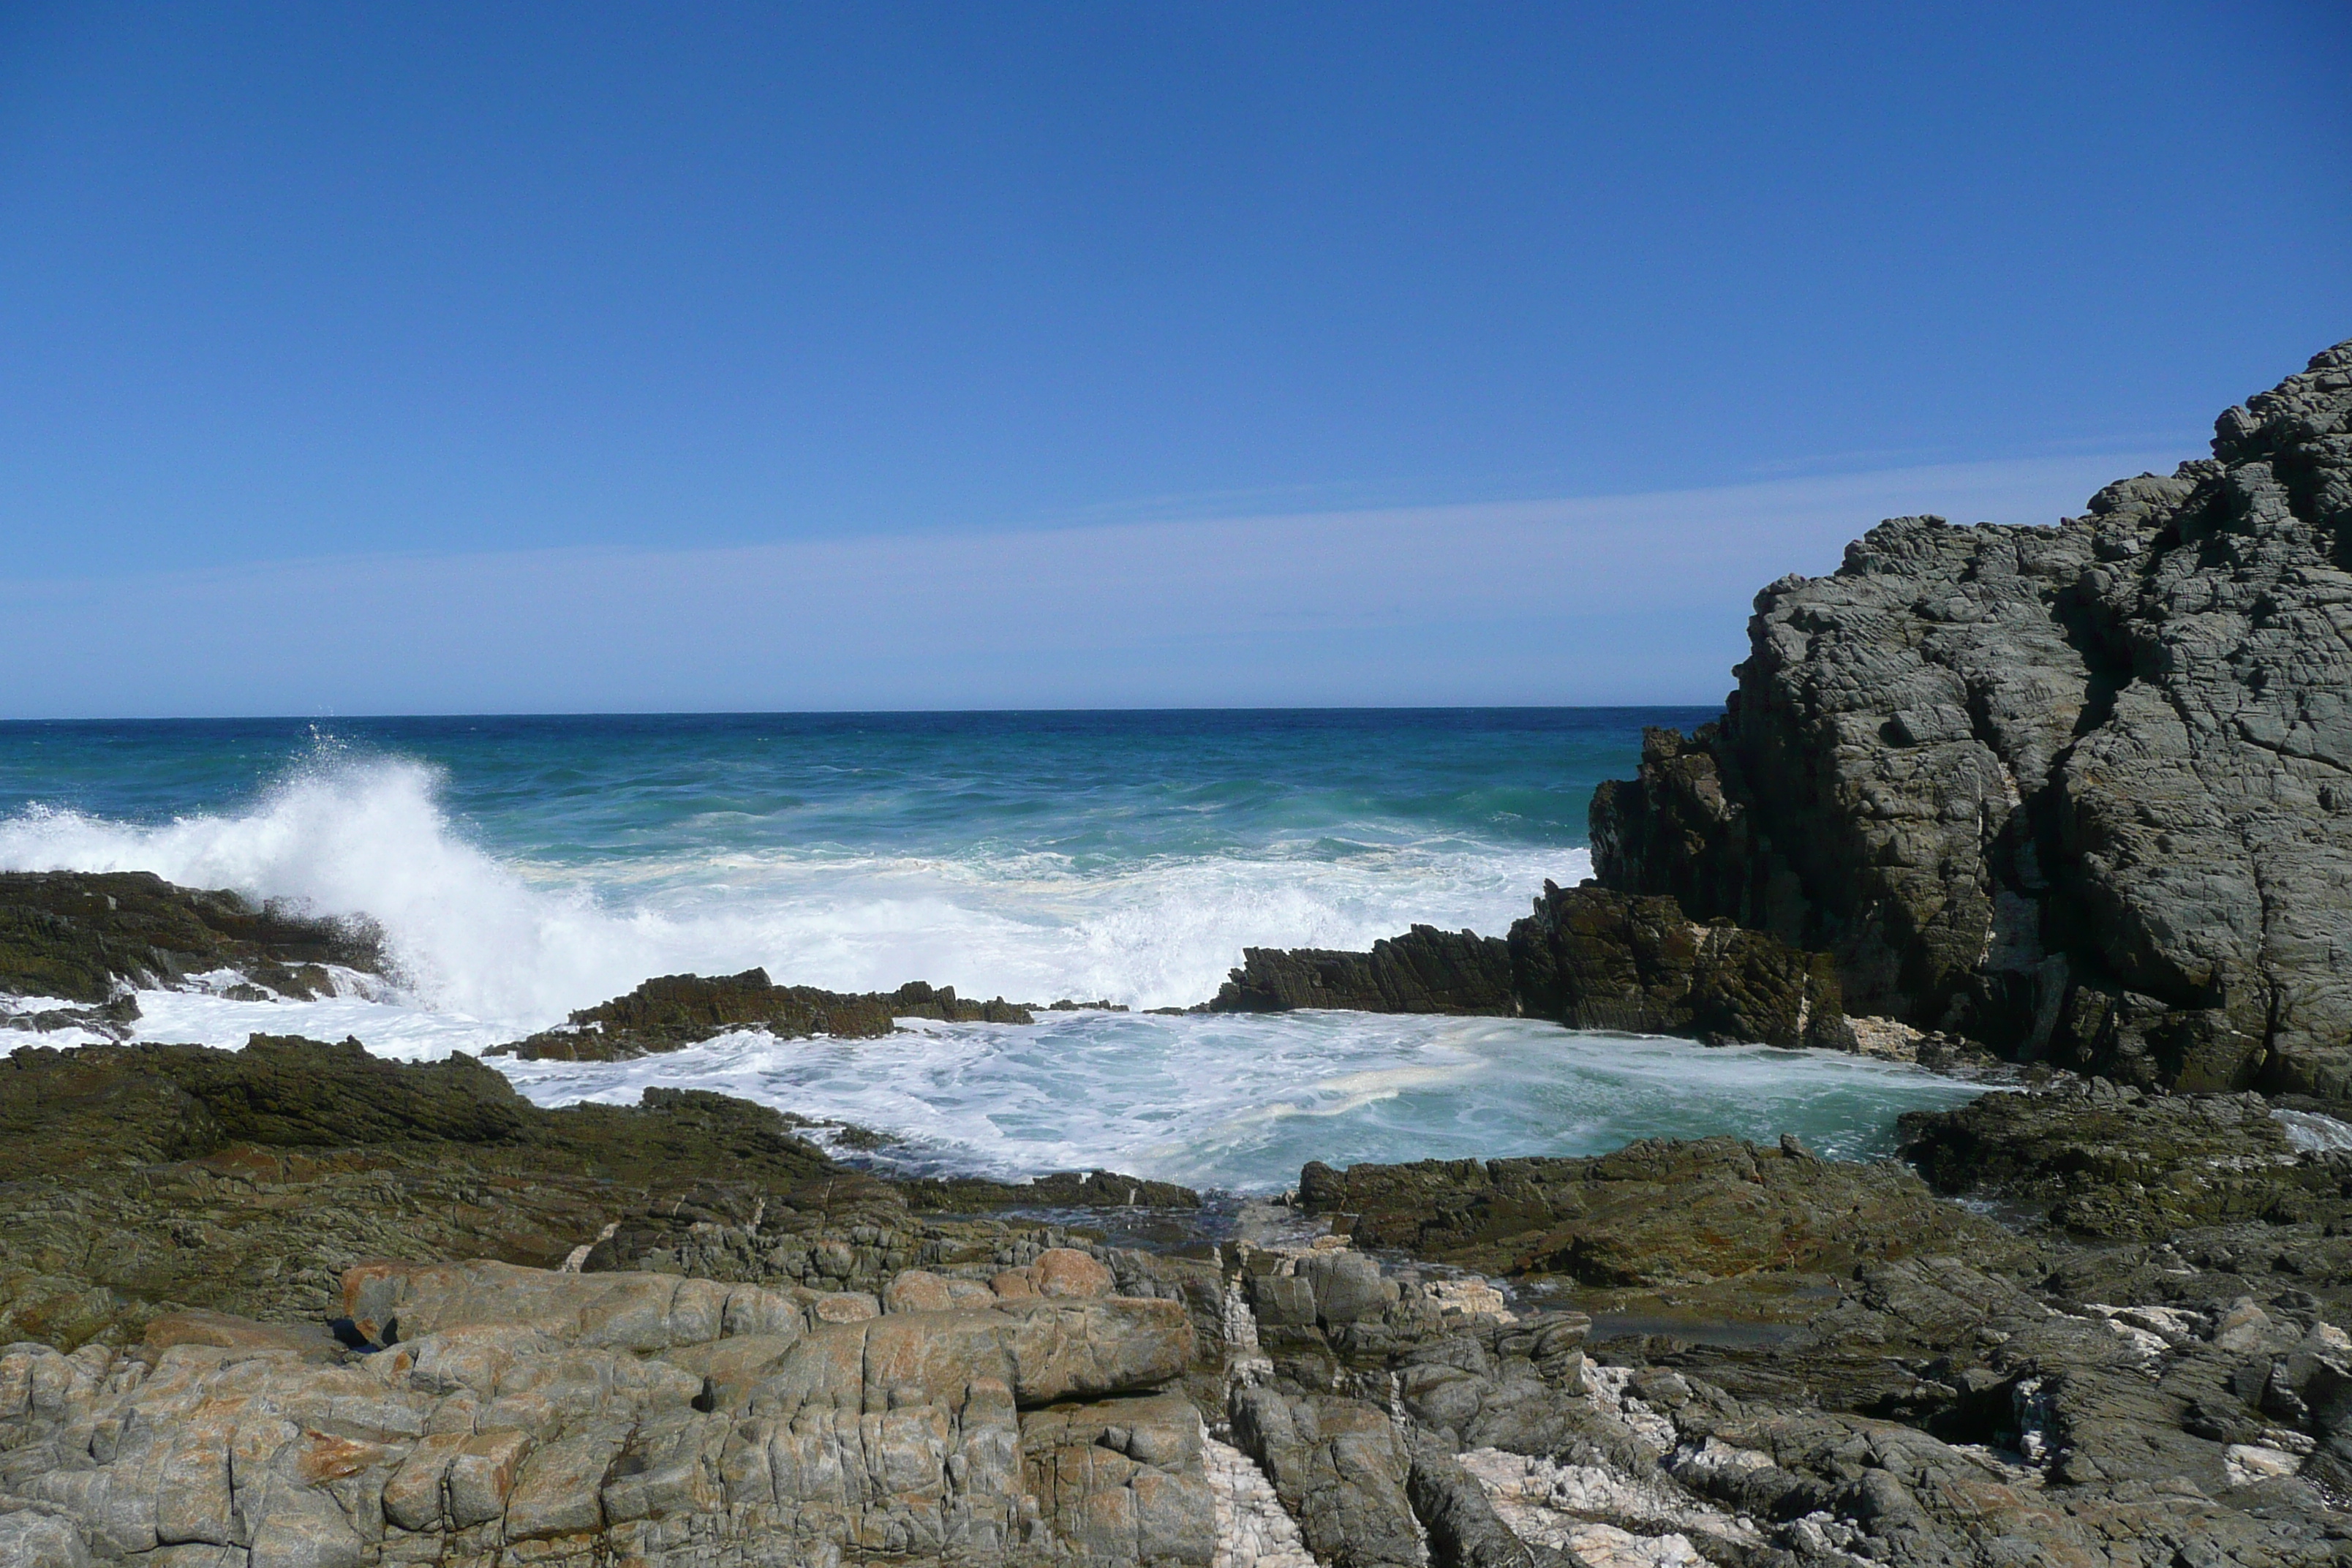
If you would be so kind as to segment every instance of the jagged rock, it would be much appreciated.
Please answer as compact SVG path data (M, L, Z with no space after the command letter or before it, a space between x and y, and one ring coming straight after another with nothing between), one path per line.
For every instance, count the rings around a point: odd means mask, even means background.
M1406 1489L1412 1464L1402 1437L1383 1409L1361 1400L1322 1394L1286 1394L1271 1387L1237 1387L1230 1412L1236 1444L1264 1468L1286 1508L1298 1521L1303 1540L1318 1559L1339 1568L1420 1568L1427 1560Z
M2220 420L2211 459L2112 485L2057 528L1952 527L1935 518L1895 519L1870 531L1830 578L1785 577L1763 591L1726 718L1688 738L1652 731L1637 782L1602 785L1591 806L1595 869L1609 888L1673 896L1695 917L1723 917L1836 955L1846 1005L2142 1084L2352 1095L2352 654L2345 638L2352 561L2352 343Z
M0 992L105 1005L124 986L175 984L192 974L235 968L277 994L304 999L335 993L327 964L377 973L384 963L378 932L361 922L320 921L277 904L255 906L234 892L182 889L149 873L0 872Z
M1685 1035L1715 1043L1746 1042L1853 1048L1854 1038L1843 1017L1834 964L1826 954L1806 952L1764 933L1688 921L1670 897L1632 897L1589 885L1564 891L1549 881L1531 915L1514 923L1507 940L1440 931L1423 925L1364 952L1246 949L1244 963L1207 1007L1216 1012L1260 1012L1317 1006L1392 1013L1444 1013L1546 1017L1575 1027Z
M913 981L892 993L843 994L812 987L775 985L763 968L729 976L670 975L647 980L625 996L572 1013L565 1025L492 1050L527 1059L614 1060L676 1050L732 1030L758 1028L784 1038L820 1035L853 1038L877 1037L892 1032L897 1016L914 1016L961 1022L1032 1023L1034 1017L1027 1008L998 999L983 1003L961 1000L952 989Z
M1302 1008L1336 1008L1390 1013L1510 1016L1516 1012L1509 952L1502 940L1416 925L1403 936L1377 942L1369 953L1317 950L1244 949L1244 963L1208 1006L1212 1012L1274 1012Z
M1565 890L1548 881L1533 915L1513 924L1508 944L1521 1010L1530 1016L1553 1018L1575 1027L1689 1035L1711 1042L1846 1047L1852 1041L1845 1027L1834 966L1825 954L1803 952L1772 937L1720 921L1704 926L1688 921L1672 898L1625 896L1590 885Z

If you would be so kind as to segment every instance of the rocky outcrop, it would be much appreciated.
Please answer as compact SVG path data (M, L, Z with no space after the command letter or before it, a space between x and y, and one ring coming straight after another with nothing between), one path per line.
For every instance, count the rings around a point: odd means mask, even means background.
M1471 931L1447 932L1422 924L1399 937L1377 942L1370 952L1321 950L1244 949L1244 963L1208 1006L1216 1012L1275 1012L1303 1008L1333 1008L1390 1013L1512 1016L1517 1010L1509 951L1502 939L1481 937Z
M2000 1227L1938 1199L1927 1184L1901 1166L1820 1160L1791 1137L1774 1148L1718 1137L1696 1142L1644 1141L1601 1157L1438 1161L1335 1169L1312 1163L1300 1174L1299 1200L1312 1211L1335 1215L1361 1246L1401 1248L1422 1258L1502 1275L1555 1274L1591 1286L1669 1286L1770 1272L1847 1273L1866 1263L1916 1255L2010 1248L2013 1241Z
M2029 1093L1991 1094L1951 1111L1907 1113L1901 1121L1906 1154L1941 1192L1993 1195L2045 1208L2052 1221L2083 1236L2118 1240L2158 1240L2192 1228L2252 1221L2336 1230L2352 1223L2352 1149L2299 1148L2270 1104L2258 1095L2153 1096L2128 1086L2076 1079Z
M500 1074L460 1055L440 1063L393 1063L357 1047L258 1036L244 1051L156 1046L20 1050L0 1060L0 1338L39 1338L69 1349L93 1338L132 1336L156 1315L196 1308L289 1321L328 1318L343 1272L366 1258L488 1258L547 1268L592 1255L601 1269L662 1268L780 1288L873 1293L899 1270L941 1261L1020 1268L1063 1235L1055 1223L984 1218L991 1211L1181 1204L1189 1193L1105 1172L1027 1186L974 1183L938 1204L929 1184L901 1184L840 1166L777 1111L714 1093L652 1088L635 1107L583 1104L549 1110L525 1101Z
M999 998L983 1004L960 999L953 989L913 982L892 993L839 994L806 986L776 986L762 968L730 976L671 975L649 979L625 996L570 1014L567 1024L491 1051L521 1058L610 1061L680 1049L730 1031L758 1029L781 1037L877 1037L892 1032L898 1017L911 1016L958 1022L1031 1023L1031 1010Z
M1593 1318L1556 1310L1514 1322L1497 1296L1479 1320L1439 1315L1424 1263L1381 1270L1349 1252L1244 1258L1242 1284L1274 1390L1389 1405L1408 1426L1411 1496L1436 1562L1712 1563L2336 1563L2347 1531L2336 1453L2352 1451L2352 1403L2339 1394L2352 1246L2284 1215L2179 1230L2158 1247L2020 1236L1939 1200L1902 1172L1714 1141L1633 1147L1610 1161L1437 1163L1302 1173L1302 1202L1349 1205L1356 1240L1508 1274L1524 1302L1576 1303ZM2114 1184L2294 1170L2228 1140L2240 1102L2224 1101L2205 1141L2173 1170L2120 1169ZM1581 1265L1617 1255L1654 1263L1644 1274ZM2107 1088L2081 1097L2153 1105Z
M2211 458L2111 485L2056 528L1954 527L1931 517L1889 521L1852 546L1833 576L1781 579L1759 595L1748 658L1723 720L1687 737L1652 731L1636 782L1601 786L1591 809L1598 879L1835 954L1847 1009L1964 1033L2004 1049L2140 1084L2352 1095L2352 343L2220 419Z
M235 969L263 992L302 999L336 994L331 966L373 973L384 966L377 932L361 923L316 920L280 905L254 905L236 893L181 889L149 873L0 872L0 993L104 1005L131 987L179 985L194 975ZM71 1019L73 1026L99 1028L136 1016L135 1005L119 1018Z
M1673 899L1626 896L1589 886L1566 890L1548 882L1532 916L1513 924L1508 944L1521 1011L1580 1028L1687 1035L1711 1043L1759 1042L1777 1046L1851 1048L1834 965L1825 954L1806 952L1767 935L1719 921L1701 926L1686 920Z
M1192 1361L1192 1329L1175 1303L1085 1292L892 1312L841 1321L772 1290L649 1274L572 1275L478 1263L454 1267L368 1265L344 1278L344 1318L362 1353L231 1320L161 1321L129 1352L18 1345L0 1354L0 1546L16 1562L117 1560L344 1568L387 1563L833 1563L866 1561L1209 1565L1217 1536L1200 1415L1181 1395L1160 1393Z
M1548 881L1530 915L1513 924L1507 940L1421 927L1364 952L1251 949L1207 1009L1217 1012L1267 1012L1306 1007L1548 1018L1575 1028L1682 1035L1707 1041L1854 1048L1832 961L1725 921L1694 923L1671 898L1625 895L1589 885L1565 890Z
M695 1184L625 1199L616 1180L515 1179L472 1143L430 1144L453 1184L430 1192L383 1181L383 1149L242 1145L190 1185L167 1164L134 1173L175 1200L235 1188L151 1218L155 1234L234 1272L238 1227L266 1230L284 1269L316 1268L324 1245L423 1234L411 1208L458 1203L510 1233L554 1222L547 1192L567 1194L574 1225L633 1203L549 1269L489 1259L345 1263L302 1310L281 1294L266 1321L190 1302L114 1321L82 1348L21 1342L0 1352L0 1563L226 1567L540 1562L1086 1564L1643 1565L1812 1568L2054 1562L2336 1563L2352 1522L2336 1506L2352 1477L2352 1241L2312 1219L2230 1217L2149 1242L2011 1231L1940 1198L1899 1167L1818 1161L1795 1143L1639 1144L1612 1158L1306 1170L1300 1195L1352 1233L1318 1235L1298 1208L1246 1204L1204 1256L1147 1255L999 1221L911 1217L897 1187L854 1173ZM2176 1168L2118 1168L2116 1187L2293 1173L2236 1100L2196 1109L2093 1085L2099 1115L2214 1114ZM2019 1204L2069 1150L1979 1129L1969 1151ZM453 1087L352 1075L348 1093L382 1095L426 1129ZM81 1206L82 1258L109 1250ZM77 1199L110 1190L87 1165Z

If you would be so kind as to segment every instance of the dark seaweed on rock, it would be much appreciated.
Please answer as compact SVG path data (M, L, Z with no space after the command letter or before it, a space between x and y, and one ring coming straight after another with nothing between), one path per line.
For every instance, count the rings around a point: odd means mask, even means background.
M2352 342L2219 419L2212 458L2111 485L2059 527L1954 527L1935 517L1895 519L1870 531L1831 577L1786 577L1762 591L1725 718L1688 737L1652 731L1636 782L1602 784L1591 811L1598 879L1835 954L1848 1009L1965 1033L2002 1049L2137 1083L2352 1096Z
M0 872L0 993L58 997L89 1004L106 1004L122 985L173 984L190 975L231 967L282 994L307 998L334 991L323 964L381 973L383 962L378 933L365 923L316 920L278 904L254 905L234 892L182 889L149 873Z
M973 1177L916 1178L900 1183L909 1205L919 1212L953 1213L1020 1208L1046 1210L1081 1207L1195 1209L1202 1204L1199 1192L1181 1185L1098 1170L1091 1173L1054 1173L1020 1183L1004 1183Z
M570 1014L567 1025L495 1049L493 1053L534 1059L611 1061L679 1049L732 1030L758 1028L784 1038L825 1036L848 1038L876 1038L892 1032L897 1017L910 1016L957 1022L1032 1023L1031 1011L1001 999L977 1003L959 998L953 989L914 981L891 993L838 994L813 987L775 985L762 968L730 976L670 975L646 980L627 995Z
M2053 1222L2084 1236L2116 1240L2155 1240L2193 1227L2256 1220L2278 1226L2309 1223L2335 1231L2352 1222L2352 1154L2297 1151L2259 1094L2160 1096L2103 1081L2071 1081L2034 1093L1994 1093L1949 1111L1906 1113L1901 1120L1906 1154L1939 1190L1958 1194L1983 1193L2045 1206Z
M1776 1148L1717 1137L1695 1142L1643 1141L1604 1156L1426 1162L1335 1169L1312 1163L1302 1171L1299 1199L1310 1211L1344 1215L1356 1242L1502 1275L1558 1274L1594 1286L1666 1285L1779 1271L1851 1272L1859 1263L1937 1252L2009 1248L2013 1242L2000 1227L1939 1199L1918 1177L1895 1165L1821 1161L1790 1138Z

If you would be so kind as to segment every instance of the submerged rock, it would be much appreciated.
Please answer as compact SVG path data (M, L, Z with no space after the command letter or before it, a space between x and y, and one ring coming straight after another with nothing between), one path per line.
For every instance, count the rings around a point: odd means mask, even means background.
M2352 593L2352 342L2220 418L2211 458L2113 484L2056 528L1954 527L1937 518L1894 519L1869 532L1831 577L1786 577L1764 589L1725 718L1688 737L1652 731L1636 782L1601 785L1591 806L1595 868L1606 887L1675 898L1694 917L1722 917L1835 955L1847 1006L2137 1084L2352 1096L2352 650L2343 633Z

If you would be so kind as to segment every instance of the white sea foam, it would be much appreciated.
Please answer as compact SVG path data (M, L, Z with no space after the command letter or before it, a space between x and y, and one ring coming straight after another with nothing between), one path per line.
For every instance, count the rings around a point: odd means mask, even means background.
M824 849L728 849L580 868L498 858L475 843L444 809L436 771L415 761L338 759L330 753L279 782L246 811L143 826L37 806L0 820L0 868L153 871L172 881L292 900L322 914L371 917L383 928L411 1004L436 1016L391 1027L391 1012L331 1003L299 1026L313 1033L348 1027L376 1047L432 1055L544 1025L665 972L723 973L762 964L779 980L851 990L887 989L915 977L1023 1001L1102 997L1137 1006L1188 1005L1211 995L1245 945L1363 947L1417 921L1500 932L1546 877L1570 882L1590 872L1586 852L1442 843L1367 846L1338 858L1304 849L1150 858L1094 870L1060 856L1019 848L936 857L861 855ZM150 1001L148 1033L228 1025L231 1007L263 1007L278 1029L295 1026L284 1008L187 998Z
M1206 1186L1261 1189L1290 1185L1306 1163L1604 1152L1637 1137L1731 1132L1762 1140L1794 1131L1824 1154L1886 1153L1896 1111L1970 1099L1974 1087L1864 1058L1573 1032L1533 1021L1309 1012L1270 1016L1057 1014L1029 1026L926 1025L883 1039L779 1041L759 1033L734 1034L681 1052L613 1064L499 1061L524 1093L540 1103L634 1102L652 1085L714 1089L814 1117L889 1131L908 1141L898 1157L919 1165L1017 1175L1053 1170L1104 1168Z
M226 887L381 924L402 981L309 1003L239 1000L215 986L141 994L141 1037L226 1045L257 1032L358 1038L377 1054L415 1059L484 1050L663 973L767 967L778 979L864 991L918 978L1025 1000L1106 997L1141 1007L1204 999L1248 945L1361 948L1417 921L1501 932L1546 877L1571 882L1590 868L1583 852L1491 846L1375 823L1308 825L1251 847L1077 858L1031 841L971 842L920 855L759 843L716 821L673 834L667 851L567 862L494 855L446 810L437 773L414 761L354 759L326 752L242 810L143 826L38 807L0 819L0 868L152 870L179 884ZM1098 1166L1208 1186L1287 1186L1305 1162L1601 1151L1642 1136L1797 1131L1828 1153L1883 1152L1896 1110L1964 1099L1974 1090L1915 1070L1858 1058L1573 1033L1538 1022L1310 1013L1262 1016L1044 1014L1034 1026L920 1025L884 1039L778 1041L760 1033L732 1035L679 1053L612 1064L497 1062L533 1100L634 1101L652 1084L709 1089L898 1136L910 1163L1013 1175Z

